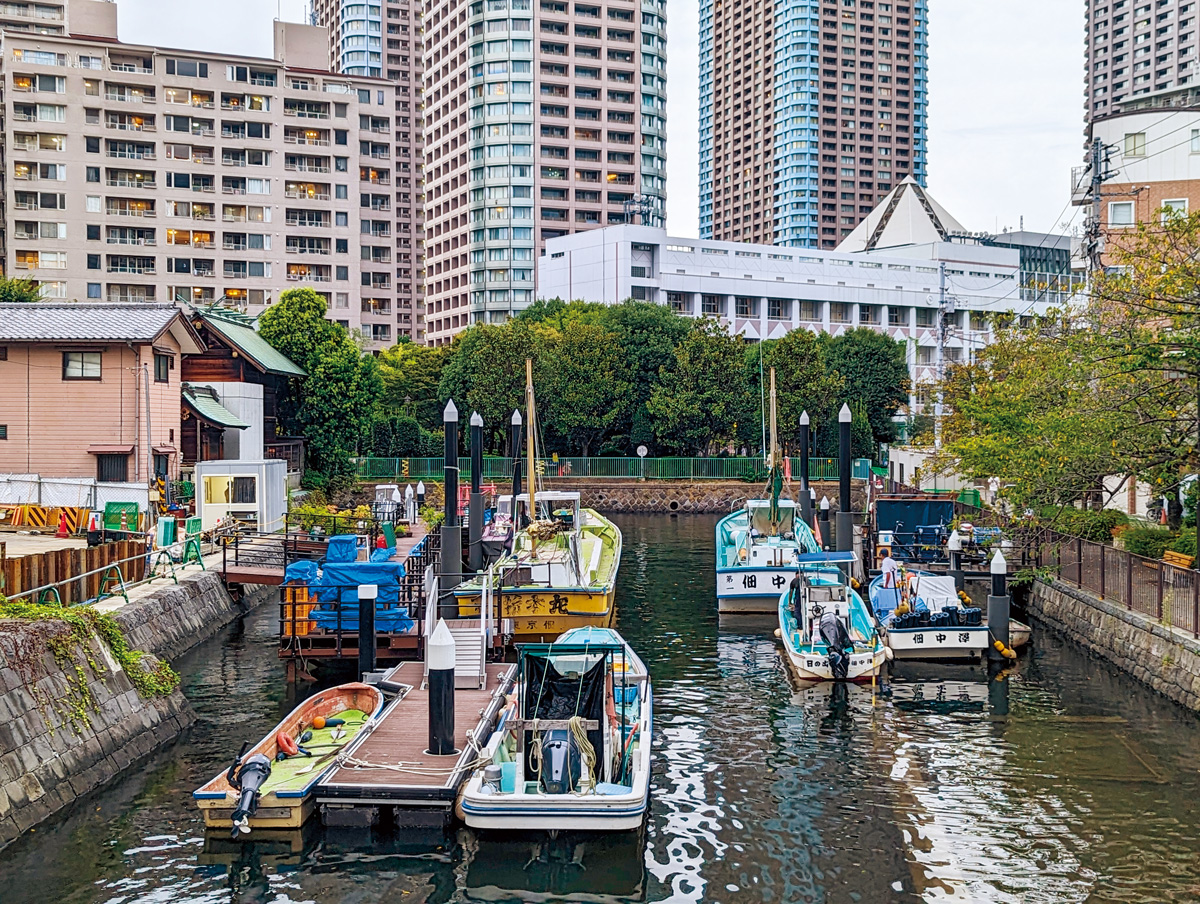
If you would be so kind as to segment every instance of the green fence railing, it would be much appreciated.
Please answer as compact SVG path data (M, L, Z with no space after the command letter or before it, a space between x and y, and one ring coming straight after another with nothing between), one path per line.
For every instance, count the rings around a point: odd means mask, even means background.
M767 472L764 462L756 457L662 458L590 457L539 458L538 468L547 478L566 477L589 479L708 480L765 480ZM410 458L368 457L356 459L357 477L362 480L414 480L443 478L444 462L441 457L416 457ZM512 475L511 459L484 457L481 480L510 480ZM838 480L838 460L834 458L809 458L809 480ZM866 480L870 472L870 459L860 458L852 462L852 478ZM465 479L470 477L470 459L462 456L459 460L460 476ZM792 474L798 478L800 463L794 456L791 460Z

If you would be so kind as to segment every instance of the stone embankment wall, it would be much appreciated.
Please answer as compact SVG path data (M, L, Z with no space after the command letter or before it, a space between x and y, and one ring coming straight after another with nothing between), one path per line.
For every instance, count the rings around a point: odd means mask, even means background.
M79 653L64 669L47 646L45 632L62 623L13 623L0 630L0 846L106 783L160 747L171 742L194 721L194 714L179 688L167 696L143 699L103 643L93 638L85 665ZM217 574L199 571L123 607L114 614L131 648L171 660L217 632L248 608L273 596L276 588L251 588L240 605L234 603Z
M1190 637L1141 615L1092 596L1085 592L1058 582L1049 583L1037 581L1030 593L1027 606L1031 614L1058 631L1114 664L1151 688L1192 710L1200 711L1200 644Z
M694 481L652 480L647 481L600 479L590 481L567 479L549 479L546 486L556 489L580 491L583 505L608 514L635 513L712 513L727 514L751 497L763 493L763 485L742 481L722 481L716 480ZM812 482L819 502L823 495L829 498L832 512L837 510L838 482ZM441 509L443 496L441 484L426 480L426 503ZM864 481L852 481L853 510L862 511L866 502ZM798 485L792 485L793 496L800 491ZM509 488L501 484L501 492L507 492Z

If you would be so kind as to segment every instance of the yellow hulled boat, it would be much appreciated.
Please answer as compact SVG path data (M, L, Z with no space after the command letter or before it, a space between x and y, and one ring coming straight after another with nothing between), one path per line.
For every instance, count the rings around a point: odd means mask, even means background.
M546 642L575 627L612 627L615 613L615 588L622 548L622 534L615 524L595 511L581 508L578 491L539 491L533 494L534 514L530 515L528 497L518 499L515 519L501 509L483 537L485 550L495 554L491 570L495 612L502 621L502 630L518 642ZM455 588L461 617L477 616L483 587L488 573ZM525 525L513 532L512 524Z

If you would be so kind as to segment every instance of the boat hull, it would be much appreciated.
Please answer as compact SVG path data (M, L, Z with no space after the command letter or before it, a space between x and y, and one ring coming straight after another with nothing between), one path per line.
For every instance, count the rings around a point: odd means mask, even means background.
M381 712L384 704L383 693L376 688L356 682L326 690L302 702L248 752L246 757L261 753L273 762L277 753L276 736L282 729L294 734L298 727L309 727L316 716L330 717L349 709L361 710L366 717L362 725L346 741L347 745L371 725ZM320 757L312 771L301 783L291 783L285 788L276 790L270 787L270 780L259 798L257 811L247 824L253 829L299 829L315 812L314 792L318 781L334 766L334 757ZM231 788L223 771L192 794L208 828L231 828L232 815L237 806L238 792Z
M785 657L797 678L802 681L868 681L879 674L887 657L882 646L872 652L866 651L852 653L846 679L835 679L829 667L825 651L817 650L794 649L784 644Z
M779 595L797 573L794 565L789 568L740 566L717 569L717 591L718 609L719 613L773 614L777 606Z
M555 589L535 586L531 587L506 587L494 594L498 616L511 623L511 634L516 642L547 642L573 628L590 627L611 628L615 617L615 586L590 590ZM455 592L461 617L479 617L480 593L468 591Z
M978 660L983 656L990 642L986 626L973 627L886 629L884 638L897 660L920 659L963 659Z

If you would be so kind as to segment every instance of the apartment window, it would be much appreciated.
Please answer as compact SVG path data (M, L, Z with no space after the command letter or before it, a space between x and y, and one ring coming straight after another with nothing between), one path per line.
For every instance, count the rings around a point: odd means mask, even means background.
M1134 224L1134 205L1132 201L1109 202L1109 215L1108 222L1110 226L1130 226Z
M1181 199L1169 199L1162 202L1163 213L1162 217L1164 221L1173 216L1186 216L1188 212L1188 200L1185 198Z
M86 181L90 183L100 183L100 167L92 167L90 166L85 168L86 174Z
M102 482L108 482L123 483L128 481L128 456L119 454L98 454L97 459L97 481Z
M208 78L208 63L193 60L175 59L168 58L165 62L167 75L177 75L182 77L203 78Z
M170 355L154 353L154 366L155 382L162 383L169 383L169 372L173 367L174 361Z
M930 328L934 326L937 312L934 308L916 308L916 321L918 327L926 328Z
M7 425L0 425L0 440L8 440Z
M851 318L852 306L848 303L839 303L835 302L830 304L830 321L833 323L851 323Z
M86 212L93 213L99 213L102 209L101 198L98 196L86 196L85 206Z
M1145 133L1126 133L1124 140L1124 156L1145 156Z
M101 352L92 352L78 351L76 352L63 352L63 358L62 379L67 380L101 380Z
M1200 129L1192 129L1190 133L1190 153L1200 153Z
M896 327L904 327L908 326L909 316L907 308L892 306L888 307L889 326Z
M335 185L335 199L348 199L348 186L344 185Z
M87 299L102 299L101 288L101 283L87 283Z
M87 269L92 270L97 270L101 269L101 260L99 254L87 254Z

